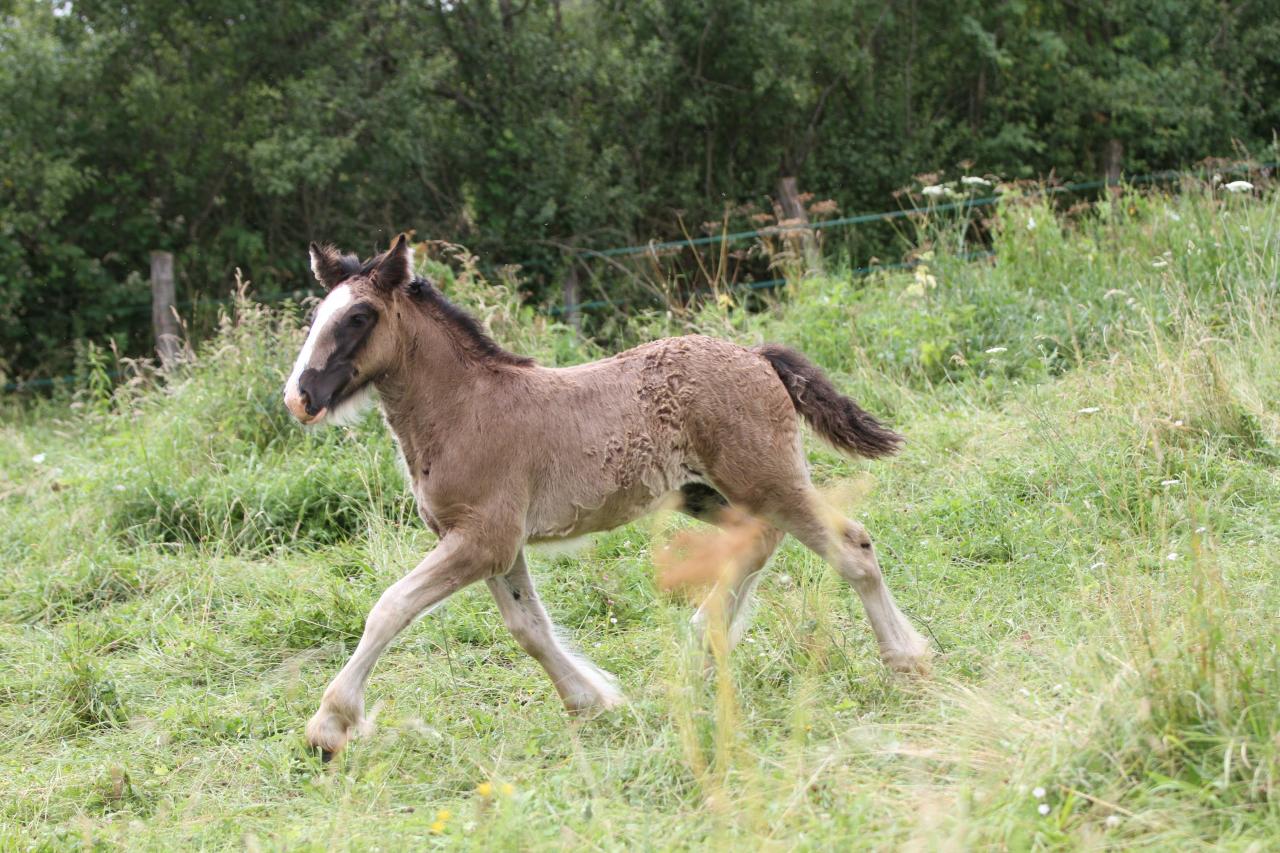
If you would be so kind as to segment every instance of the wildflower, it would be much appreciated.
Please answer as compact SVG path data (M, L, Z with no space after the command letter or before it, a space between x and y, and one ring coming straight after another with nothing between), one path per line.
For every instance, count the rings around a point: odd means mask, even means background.
M34 464L39 465L44 463L47 457L47 454L43 452L35 454L31 458L31 460Z
M514 794L514 787L509 783L502 783L500 787L500 791L503 796L509 797Z
M1087 407L1077 410L1077 414L1092 414L1096 413L1100 411L1100 407L1094 406L1090 406L1092 407Z
M961 183L966 186L981 187L987 187L991 186L991 182L986 179L979 176L962 176L960 179Z
M1047 816L1050 813L1051 809L1050 805L1046 803L1041 803L1037 809L1039 814L1043 816Z
M986 350L985 349L986 354L996 354L1003 353L1007 351L1007 347L998 346L996 347L992 347Z
M1029 217L1026 224L1026 229L1029 231L1034 231L1037 226L1034 217Z
M1203 526L1200 526L1195 529L1195 533L1200 534L1207 532L1207 527Z
M437 812L436 816L436 820L441 822L449 820L452 816L451 812L447 809L442 809Z
M1158 258L1152 262L1152 266L1156 268L1162 268L1168 265L1168 261L1162 258Z
M122 484L115 484L113 487L114 490L118 492L122 492L126 491L126 487Z
M1161 486L1166 487L1174 486L1180 484L1180 480L1176 478L1172 478L1161 481Z
M1118 814L1111 814L1105 819L1104 823L1107 828L1116 828L1121 824L1122 820Z
M476 792L479 796L487 798L492 796L493 792L493 786L489 781L479 783L476 787Z
M1176 212L1171 210L1167 212L1168 218L1176 222L1181 221L1181 216Z
M1179 555L1175 552L1170 552L1167 556L1167 560L1173 561L1177 560Z
M1234 193L1247 192L1254 189L1254 185L1248 181L1242 180L1237 180L1225 184L1224 187L1227 191Z
M931 185L923 188L922 191L923 195L930 197L941 197L947 195L947 188L941 185Z
M618 619L615 617L610 617L609 622L614 625L618 624Z
M446 823L441 820L435 820L429 827L431 832L438 835L443 833L446 828Z
M1039 800L1044 798L1046 794L1046 789L1040 786L1038 786L1033 789L1032 794L1035 799Z

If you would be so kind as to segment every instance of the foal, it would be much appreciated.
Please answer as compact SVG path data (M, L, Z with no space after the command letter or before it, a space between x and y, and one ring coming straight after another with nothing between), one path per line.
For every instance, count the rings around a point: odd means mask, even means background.
M764 524L740 576L721 580L730 639L740 637L760 571L786 532L791 534L834 566L859 594L886 664L902 671L925 670L929 647L898 609L882 578L872 542L859 522L829 518L810 482L796 414L840 450L873 458L894 452L902 439L837 391L817 368L797 352L773 344L750 349L704 336L662 339L593 363L551 370L501 348L429 281L413 276L409 242L402 234L391 249L367 262L312 243L310 253L314 275L327 289L283 393L288 410L303 424L345 421L370 401L373 389L406 464L419 513L441 540L417 567L385 591L371 611L356 651L326 690L305 734L327 756L343 747L362 724L364 687L375 661L395 636L422 613L474 581L485 580L517 642L544 667L569 711L615 707L624 700L613 677L563 645L537 595L523 555L523 546L611 529L645 515L679 491L687 513L714 523L729 504Z

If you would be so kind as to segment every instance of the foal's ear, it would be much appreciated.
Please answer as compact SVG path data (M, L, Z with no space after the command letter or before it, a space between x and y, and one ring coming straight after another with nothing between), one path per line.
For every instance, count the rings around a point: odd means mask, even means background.
M413 265L412 251L407 234L401 233L374 270L370 278L378 288L385 290L391 290L407 284L413 277L412 269Z
M341 254L336 248L328 244L322 246L312 241L309 246L311 268L315 277L328 291L343 280L346 276Z

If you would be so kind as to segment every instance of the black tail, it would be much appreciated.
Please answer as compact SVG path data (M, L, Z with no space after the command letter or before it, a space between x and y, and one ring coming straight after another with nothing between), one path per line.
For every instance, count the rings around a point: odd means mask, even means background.
M841 394L819 368L797 351L780 345L766 344L755 349L769 362L783 382L798 413L804 417L818 434L839 450L871 458L885 456L897 452L904 440L902 436L883 425L849 398Z

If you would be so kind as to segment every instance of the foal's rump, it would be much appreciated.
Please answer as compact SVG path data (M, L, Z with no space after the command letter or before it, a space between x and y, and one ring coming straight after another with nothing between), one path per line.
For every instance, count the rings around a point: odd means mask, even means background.
M758 451L766 449L760 443L793 442L795 415L801 415L820 437L842 452L872 459L896 453L904 438L884 425L849 397L840 393L824 372L798 351L775 343L746 348L718 339L695 336L673 340L687 362L684 366L696 391L690 401L700 420L708 420L714 424L706 452L714 456L731 434L736 434Z
M748 349L720 339L692 336L651 343L649 366L663 365L668 387L672 387L693 459L700 464L700 479L717 487L732 501L751 509L809 493L807 468L800 442L797 414L803 417L823 439L845 453L874 458L895 452L903 439L839 391L822 371L799 352L773 343Z

